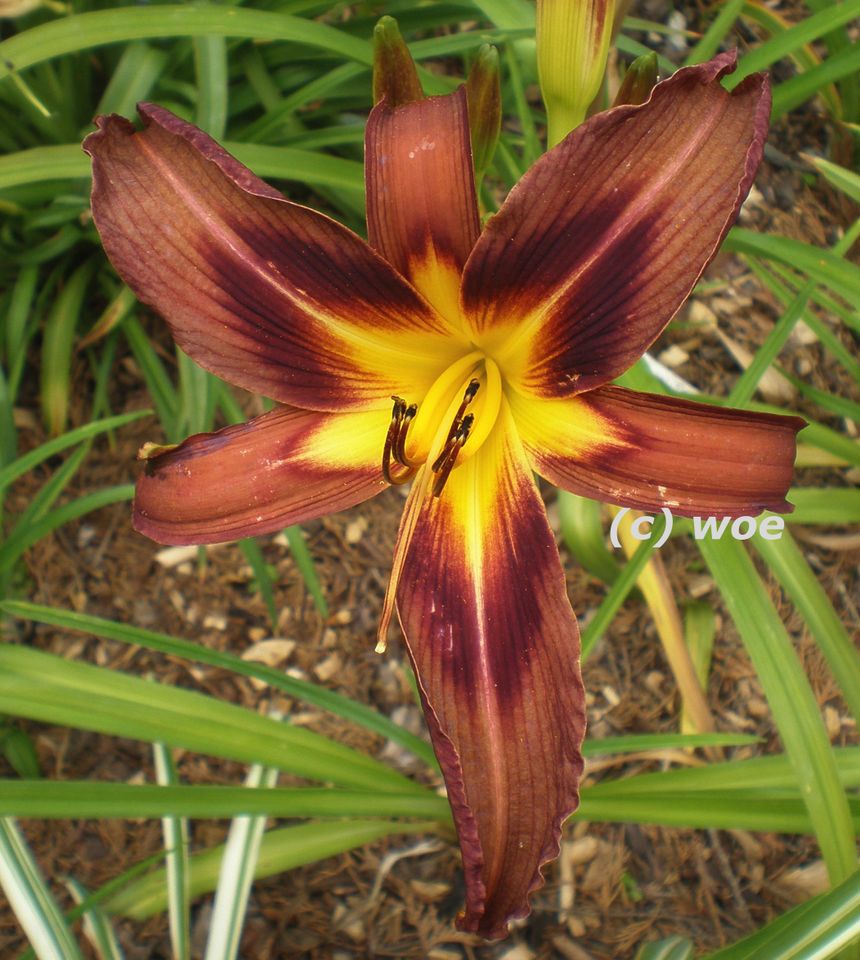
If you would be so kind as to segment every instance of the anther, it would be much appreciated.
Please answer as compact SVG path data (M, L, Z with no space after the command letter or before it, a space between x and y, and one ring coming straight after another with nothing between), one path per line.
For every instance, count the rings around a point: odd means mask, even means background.
M463 416L466 410L471 403L480 388L480 382L476 379L472 379L468 385L464 393L463 399L454 417L445 443L445 448L452 441L464 419Z
M403 412L398 431L394 443L393 453L395 460L404 466L411 467L415 465L407 458L405 448L406 438L409 425L416 415L418 408L417 404L410 404Z
M409 404L400 396L392 396L393 405L392 414L384 444L382 459L382 473L385 481L391 484L403 484L415 475L426 453L422 453L422 448L419 441L417 462L408 455L406 447L410 424L419 412L418 404ZM451 421L447 436L438 455L430 468L434 474L432 492L435 497L440 495L475 422L474 415L465 413L481 387L481 380L474 378L468 382L461 400ZM439 404L441 396L428 406L427 397L422 405L422 414L426 420L428 409L431 417ZM474 358L470 355L467 360L474 365Z
M474 422L474 415L470 414L462 418L462 419L451 432L447 441L440 454L431 466L431 470L435 472L441 469L442 465L449 456L452 450L459 450L465 442L468 437Z
M405 439L406 429L410 420L414 417L417 407L413 405L408 406L402 398L392 395L393 404L392 417L385 440L382 459L382 474L387 483L395 485L405 483L414 475L415 470L403 462L398 455ZM391 468L392 453L396 462L407 468L404 472L394 473Z
M432 489L432 495L436 497L440 495L455 464L458 455L469 436L474 420L474 414L464 415L467 408L471 403L480 388L480 381L472 378L464 392L463 399L454 417L445 443L441 452L432 465L431 470L436 474Z
M433 482L432 495L436 498L441 494L454 467L460 451L468 439L475 417L470 413L462 419L455 432L431 468L436 475Z

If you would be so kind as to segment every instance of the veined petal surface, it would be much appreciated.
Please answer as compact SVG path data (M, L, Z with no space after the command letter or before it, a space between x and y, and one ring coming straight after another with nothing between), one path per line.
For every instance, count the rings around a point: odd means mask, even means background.
M462 851L466 883L466 907L459 926L489 938L504 936L508 920L528 914L527 896L542 884L540 867L558 854L561 823L577 806L582 763L580 749L585 727L584 695L579 666L579 632L567 596L556 546L541 499L506 407L495 431L472 458L454 470L440 497L425 499L410 540L397 593L397 609L415 670L434 747L444 774Z
M697 66L682 69L655 87L646 104L618 107L592 117L541 158L514 187L499 213L488 222L468 261L463 278L463 306L475 343L495 358L509 382L522 391L545 397L569 396L609 382L633 364L671 320L718 249L750 187L762 155L770 107L769 83L764 75L750 76L729 95L718 80L735 66L734 52Z
M203 133L158 106L140 105L146 127L140 133L123 117L98 118L99 129L84 144L94 161L92 211L105 248L116 269L138 297L168 319L176 342L204 368L241 387L292 405L321 410L344 410L388 404L391 393L420 392L458 351L446 322L379 256L356 235L330 218L280 197Z
M174 449L146 461L146 471L137 483L133 522L136 529L157 542L169 544L217 543L270 532L353 506L369 498L386 487L381 474L381 448L390 418L387 410L350 413L321 413L281 407L243 424L228 427L217 432L192 436Z
M370 113L365 134L365 170L369 242L443 314L454 323L459 323L459 288L462 269L478 237L480 227L473 173L466 86L462 86L454 94L426 98L392 107L383 100Z
M794 507L784 499L792 478L797 433L806 423L800 418L722 408L710 405L607 386L569 399L548 401L512 395L512 406L518 429L535 471L559 487L598 500L645 509L668 507L681 516L728 516L755 515L766 509L789 513Z

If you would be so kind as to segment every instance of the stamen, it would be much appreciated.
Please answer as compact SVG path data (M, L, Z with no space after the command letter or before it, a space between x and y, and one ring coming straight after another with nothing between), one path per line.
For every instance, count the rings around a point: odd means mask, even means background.
M458 430L462 422L465 411L476 395L480 387L480 382L476 379L472 379L469 383L464 393L463 399L453 419L446 441L446 445L450 442Z
M393 482L390 470L391 455L393 444L396 439L401 419L401 411L405 406L405 402L402 398L392 395L393 405L392 418L390 422L383 448L382 463L382 471L385 481L391 484Z
M474 420L474 416L470 414L463 418L454 435L447 444L431 468L436 475L433 483L432 494L435 498L441 494L454 467L459 453L469 436Z
M412 403L404 411L394 443L393 452L395 460L404 466L409 467L416 466L413 462L408 459L405 450L405 444L409 425L416 415L418 408L417 404Z
M408 404L402 397L392 396L392 415L383 449L382 474L388 484L402 484L414 477L423 463L428 464L426 489L430 488L433 496L439 497L454 467L474 455L490 435L498 417L503 394L501 378L497 365L490 358L481 356L476 351L453 364L436 379L421 404ZM458 401L456 375L461 385L468 378L466 387ZM477 361L483 365L480 377L469 374L479 372ZM472 413L466 412L480 394ZM468 451L461 454L468 439Z
M443 448L439 455L431 466L431 470L435 472L439 470L442 464L448 456L453 446L460 437L464 443L466 438L467 439L474 421L474 415L469 414L453 424Z
M411 462L424 462L430 455L430 448L438 426L443 421L450 425L449 407L460 385L469 380L483 358L481 351L473 351L444 370L429 389L421 402L405 448Z
M485 382L480 403L476 411L476 420L475 427L470 436L469 448L464 454L463 459L469 459L478 451L487 439L495 426L500 410L503 391L501 377L498 367L492 359L485 358Z
M403 462L398 455L398 449L402 444L401 436L405 438L406 427L414 415L417 408L414 404L407 407L406 403L401 397L391 396L394 402L391 420L384 444L382 462L382 473L386 482L393 485L405 484L417 471L410 465ZM405 472L394 473L391 468L392 453L396 462L406 468Z
M417 467L403 467L402 472L398 473L389 472L390 479L387 478L387 482L393 485L403 485L412 479L417 472Z
M480 387L480 380L472 379L467 386L462 400L454 416L446 439L441 452L432 464L431 470L438 475L434 480L432 491L433 495L438 497L441 493L453 468L459 453L468 438L474 419L473 413L464 416L465 411L476 395Z

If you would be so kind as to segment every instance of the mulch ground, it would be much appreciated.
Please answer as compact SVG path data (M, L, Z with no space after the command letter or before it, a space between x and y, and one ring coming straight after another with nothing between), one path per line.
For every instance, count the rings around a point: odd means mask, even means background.
M675 933L692 938L700 950L714 949L747 934L826 884L814 841L791 836L579 823L568 824L559 861L551 867L531 917L500 944L489 945L455 931L452 921L463 899L457 848L434 837L397 837L260 882L253 889L241 953L248 960L287 958L567 958L629 958L643 942ZM325 621L318 615L282 538L263 538L265 558L277 571L278 630L273 632L243 556L235 545L211 549L204 570L191 558L167 567L156 558L160 548L131 531L128 505L105 508L39 542L28 554L25 593L31 600L143 626L240 654L253 648L273 664L334 689L422 730L398 639L382 657L372 651L402 500L395 489L361 507L304 527L332 613ZM678 696L646 606L631 598L585 667L591 737L678 730ZM739 371L734 348L755 350L782 311L739 260L721 255L708 273L719 284L692 306L652 350L694 385L723 395ZM10 626L19 640L56 653L199 690L249 708L300 711L307 726L408 769L408 758L377 737L230 674L110 642L19 624ZM775 126L766 164L744 213L744 225L830 245L851 214L840 197L806 177L797 150L825 153L831 130L813 107ZM719 624L708 696L720 730L756 733L762 745L725 751L734 758L780 750L763 694L746 653L691 542L673 540L660 552L677 599L702 598L714 604ZM160 825L153 821L25 821L22 826L42 868L66 901L62 878L71 874L91 890L162 848ZM34 740L45 777L134 782L155 780L148 746L40 724L22 723ZM857 628L860 587L856 541L803 532L802 547L844 622ZM857 743L857 733L827 668L793 608L773 583L770 590L807 670L834 744ZM120 432L113 447L99 440L68 493L69 498L136 476L135 452L144 439L160 440L157 424L146 420ZM783 366L815 386L859 400L857 386L802 327L780 355ZM166 917L142 923L119 922L119 937L130 960L170 957ZM675 753L602 759L587 766L587 782L702 759ZM239 783L245 771L238 765L185 753L177 758L181 777L188 783ZM577 566L561 546L574 610L585 619L598 605L606 589ZM127 355L118 361L112 395L116 412L148 405L132 360ZM4 909L0 913L0 957L15 957L26 945L13 915ZM191 830L195 850L219 843L227 831L225 822L196 821ZM844 470L799 469L796 483L839 486L850 482ZM43 440L34 405L20 409L21 444L29 449ZM14 488L9 510L27 502L55 465L48 464ZM78 366L76 423L87 421L88 368L82 358ZM193 923L198 950L205 941L210 905L205 897L195 903ZM794 397L791 406L843 431L847 425ZM148 319L148 328L169 347L159 320ZM292 644L255 646L274 635ZM545 489L552 519L554 493ZM0 776L13 775L0 760Z

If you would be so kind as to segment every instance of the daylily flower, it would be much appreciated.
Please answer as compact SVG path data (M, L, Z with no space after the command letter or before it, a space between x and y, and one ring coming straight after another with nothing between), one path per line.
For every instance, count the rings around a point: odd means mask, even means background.
M534 471L560 487L620 505L724 516L786 510L799 420L638 393L611 385L654 341L688 296L737 214L761 159L770 105L767 77L753 75L728 94L718 81L735 63L729 53L658 83L644 105L618 107L589 119L537 162L481 231L474 187L465 90L390 106L384 98L371 112L366 133L367 242L321 213L284 199L199 130L155 105L141 105L142 132L120 117L103 117L84 146L94 159L93 214L110 260L138 297L166 318L178 344L205 369L281 405L249 423L194 437L148 461L133 506L135 528L163 544L211 543L271 532L358 504L391 484L413 480L398 538L381 633L396 606L455 819L466 876L466 907L459 924L486 937L502 936L510 919L528 914L528 897L542 882L541 867L557 855L562 822L577 806L585 716L577 627Z

